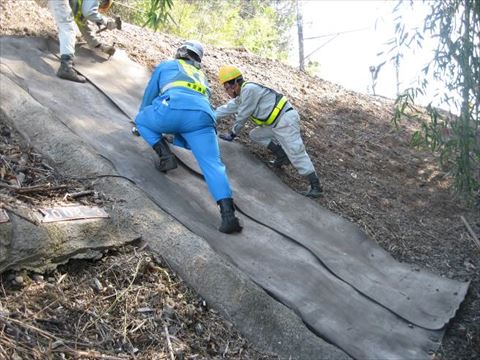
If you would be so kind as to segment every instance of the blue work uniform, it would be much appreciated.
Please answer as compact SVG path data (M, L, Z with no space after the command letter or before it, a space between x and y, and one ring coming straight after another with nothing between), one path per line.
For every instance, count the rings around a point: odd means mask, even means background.
M232 197L232 193L224 164L221 160L215 126L216 122L215 114L209 102L210 91L208 87L208 82L203 72L193 66L192 62L183 60L171 60L160 63L155 70L145 90L139 113L136 115L135 124L140 134L151 147L161 139L162 134L175 134L174 144L191 150L204 176L210 192L215 201Z

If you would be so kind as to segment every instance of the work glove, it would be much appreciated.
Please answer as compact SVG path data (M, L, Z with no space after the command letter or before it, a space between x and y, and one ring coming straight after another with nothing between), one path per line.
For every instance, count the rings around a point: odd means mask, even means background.
M112 30L117 29L117 24L115 20L110 19L108 20L107 21L105 25L107 29L108 30Z
M224 134L220 134L219 137L224 140L230 142L234 140L237 135L235 133L231 132L230 133Z

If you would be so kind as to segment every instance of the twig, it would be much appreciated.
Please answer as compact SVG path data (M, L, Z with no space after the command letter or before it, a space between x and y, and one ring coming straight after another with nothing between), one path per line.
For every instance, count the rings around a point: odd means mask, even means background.
M460 216L461 219L465 225L468 231L474 242L480 250L480 242L477 236L472 229L467 221L464 217L465 216Z
M167 325L164 325L164 330L166 338L168 348L171 360L175 360L175 357L173 351L172 345L170 340L170 336L169 334Z
M87 191L83 191L72 193L68 193L64 196L64 200L73 199L77 199L77 198L94 194L94 191L92 190L85 190Z
M116 360L124 360L129 358L130 357L118 356L114 356L108 355L95 351L86 351L76 350L69 348L67 349L52 350L55 352L65 352L69 353L77 358L82 358L82 357L95 359Z
M18 187L0 183L0 187L6 188L13 191L18 192L16 193L22 194L34 192L63 189L69 187L66 185L51 186L49 185L39 185L27 187Z

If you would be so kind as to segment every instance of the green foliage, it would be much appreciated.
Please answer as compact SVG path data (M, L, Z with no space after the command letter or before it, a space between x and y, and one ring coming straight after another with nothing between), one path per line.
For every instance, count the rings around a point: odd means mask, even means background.
M165 24L168 19L172 19L170 12L173 6L173 0L150 0L149 6L147 7L145 23L141 26L147 26L154 29L156 31L161 24Z
M312 76L313 76L320 71L320 68L321 66L319 62L315 60L311 60L309 59L306 65L306 72Z
M442 103L457 111L457 115L446 115L440 116L438 110L431 106L426 107L430 119L422 123L422 129L413 135L412 143L417 146L426 146L432 151L440 154L440 160L450 171L454 178L456 191L470 200L479 192L480 186L480 37L480 0L440 0L430 3L430 11L424 21L424 29L408 31L402 21L401 17L397 17L396 34L397 48L411 48L412 45L421 47L424 39L424 33L429 33L439 40L433 58L423 70L424 76L418 87L409 89L397 98L394 120L396 126L407 113L415 115L413 104L419 94L424 94L428 83L428 75L432 75L434 79L442 81L447 89L441 94ZM397 9L405 3L401 0L397 5Z
M289 29L294 25L294 0L124 0L116 2L116 6L120 11L119 15L127 21L175 35L187 39L191 38L213 45L225 47L243 47L252 52L266 57L284 60L287 58L289 49Z

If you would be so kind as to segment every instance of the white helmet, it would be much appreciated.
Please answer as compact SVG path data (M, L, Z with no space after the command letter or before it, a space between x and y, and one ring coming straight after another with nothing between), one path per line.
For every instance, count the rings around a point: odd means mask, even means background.
M187 40L178 48L177 53L177 58L183 58L188 56L187 50L192 52L198 56L200 61L202 60L204 52L203 46L200 42L193 40Z

